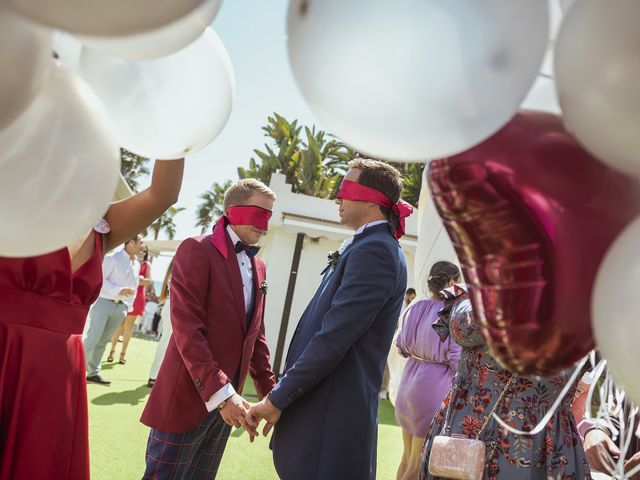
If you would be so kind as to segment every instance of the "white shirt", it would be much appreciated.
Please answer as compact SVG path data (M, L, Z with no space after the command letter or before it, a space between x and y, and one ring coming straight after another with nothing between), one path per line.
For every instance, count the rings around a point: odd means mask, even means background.
M248 313L253 299L253 269L251 260L245 251L236 254L237 259L242 279L244 299L245 309L245 313ZM209 400L205 402L207 410L210 412L214 410L224 401L233 396L236 392L231 383L224 386L218 391L211 396ZM227 230L233 245L242 240L228 224Z
M242 279L245 308L245 313L249 312L253 298L253 271L251 259L245 251L242 251L236 255ZM242 241L230 226L227 226L227 231L234 246L237 242Z
M122 301L130 311L132 307L135 299L135 294L131 296L125 296L119 295L120 290L124 288L129 288L136 290L138 286L141 266L137 258L131 259L126 250L122 249L105 257L102 264L103 276L103 285L99 296L109 300Z

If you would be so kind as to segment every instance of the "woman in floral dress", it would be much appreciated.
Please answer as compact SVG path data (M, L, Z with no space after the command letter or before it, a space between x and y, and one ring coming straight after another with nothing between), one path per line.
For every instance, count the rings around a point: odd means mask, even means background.
M491 418L483 429L484 420L510 380L511 373L501 367L489 354L478 326L474 321L471 303L466 292L455 286L455 293L450 293L439 321L433 326L443 340L450 336L463 347L457 375L453 385L435 417L424 445L420 476L420 480L436 480L428 472L429 457L433 436L460 434L473 439L482 428L480 439L487 445L483 480L583 480L591 478L587 461L570 407L575 388L571 389L543 431L535 435L513 435ZM569 379L568 373L549 378L514 376L496 410L500 418L512 427L522 431L531 431L547 412Z

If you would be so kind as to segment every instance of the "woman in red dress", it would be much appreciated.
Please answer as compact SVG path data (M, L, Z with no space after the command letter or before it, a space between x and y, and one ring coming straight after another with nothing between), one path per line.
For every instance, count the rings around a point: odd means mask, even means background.
M104 222L75 242L56 252L29 258L0 258L0 480L70 479L89 479L88 424L84 352L81 337L89 308L100 292L102 281L102 255L142 231L176 201L182 180L183 160L156 162L151 187L130 198L112 204L106 214ZM43 236L47 232L33 232Z
M126 353L132 336L135 323L145 313L146 301L146 294L148 287L152 285L151 274L151 265L149 261L149 255L147 246L143 246L139 279L139 284L131 311L127 315L123 321L114 332L111 349L106 362L113 362L119 337L123 336L122 349L120 354L119 363L123 365L126 364Z

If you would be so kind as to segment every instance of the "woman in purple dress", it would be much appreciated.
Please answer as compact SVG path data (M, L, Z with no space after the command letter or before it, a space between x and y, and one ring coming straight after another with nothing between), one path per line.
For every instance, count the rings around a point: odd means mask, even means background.
M397 346L401 355L408 358L398 390L396 402L396 418L403 431L404 450L402 460L397 473L397 480L415 480L418 476L422 447L430 424L441 403L451 386L461 352L461 347L452 340L442 342L431 325L438 319L438 311L443 308L443 299L440 292L460 280L460 272L457 266L449 262L439 261L432 266L428 280L428 288L432 298L416 302L405 312L402 328L397 339Z

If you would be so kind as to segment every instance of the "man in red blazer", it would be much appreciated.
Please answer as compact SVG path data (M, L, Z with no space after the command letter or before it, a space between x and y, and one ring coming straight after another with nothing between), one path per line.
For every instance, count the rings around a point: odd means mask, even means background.
M211 235L188 238L180 246L175 256L170 295L171 319L173 331L164 360L141 419L151 429L147 446L145 479L211 479L215 477L231 428L245 426L249 404L240 396L246 376L250 372L260 399L269 393L275 384L275 378L270 366L263 319L266 290L264 262L255 255L258 249L255 245L267 230L276 195L266 186L255 179L245 179L232 186L225 194L224 205L225 215L218 220Z

